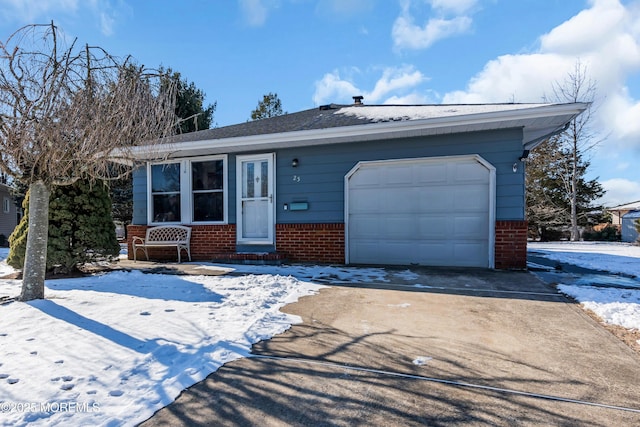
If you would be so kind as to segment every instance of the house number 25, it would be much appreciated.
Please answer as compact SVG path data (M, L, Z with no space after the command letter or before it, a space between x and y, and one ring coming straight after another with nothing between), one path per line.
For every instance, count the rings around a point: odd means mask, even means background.
M301 181L301 177L297 175L293 175L293 181L295 182L299 182Z

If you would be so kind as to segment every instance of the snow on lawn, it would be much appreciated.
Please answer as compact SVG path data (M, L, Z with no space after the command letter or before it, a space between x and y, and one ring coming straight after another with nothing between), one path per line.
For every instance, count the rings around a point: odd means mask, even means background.
M640 271L640 247L629 243L587 242L529 242L528 247L529 253L537 255L560 262L596 270L604 271L614 274L623 274L635 277L631 279L604 275L583 275L569 284L558 284L558 290L576 299L584 307L594 312L607 323L624 327L630 329L640 330Z
M26 303L16 302L0 305L0 426L38 425L54 426L73 425L134 425L148 418L157 410L173 401L182 390L201 380L227 362L248 355L252 344L282 332L302 319L278 311L282 306L317 291L321 286L286 276L270 274L252 274L231 277L158 275L133 272L117 272L77 279L47 280L44 299ZM0 280L0 296L18 296L21 282L15 280ZM14 271L0 261L0 275ZM6 258L7 251L0 249L0 259Z
M322 287L311 282L387 282L388 271L381 268L360 269L343 267L202 265L202 270L227 268L234 276L185 276L116 272L84 278L46 281L45 299L28 303L14 302L0 306L0 426L51 425L134 425L150 417L155 411L173 401L182 390L201 380L225 363L248 355L252 344L282 332L302 319L278 311L283 306ZM547 258L591 268L640 276L640 247L622 244L582 243L532 243L529 250ZM579 283L561 284L558 288L591 309L608 322L640 330L640 280L637 289L603 286L589 276L582 276ZM0 278L0 297L20 295L20 281ZM0 277L15 271L2 261L7 255L8 250L0 247ZM404 280L416 280L420 277L408 270L391 273Z
M617 242L528 242L528 252L550 259L586 268L605 271L617 274L625 274L640 277L640 246Z

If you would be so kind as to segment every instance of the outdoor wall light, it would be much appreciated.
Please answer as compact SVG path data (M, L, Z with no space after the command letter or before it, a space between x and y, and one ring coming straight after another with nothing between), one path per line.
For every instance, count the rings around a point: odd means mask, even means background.
M299 160L296 158L294 158L291 163L291 166L295 168L296 167L299 165Z
M515 162L512 167L513 173L517 173L518 169L518 164L519 163Z

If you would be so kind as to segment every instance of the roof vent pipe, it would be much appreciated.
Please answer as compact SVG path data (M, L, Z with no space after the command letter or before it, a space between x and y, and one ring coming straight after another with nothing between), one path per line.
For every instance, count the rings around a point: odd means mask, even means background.
M361 105L363 104L362 101L364 97L362 96L354 96L352 97L354 101L354 105Z

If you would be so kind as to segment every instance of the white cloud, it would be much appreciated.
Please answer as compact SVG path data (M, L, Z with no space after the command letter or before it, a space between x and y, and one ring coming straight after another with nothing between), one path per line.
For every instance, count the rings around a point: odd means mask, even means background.
M245 19L250 26L262 26L266 21L268 13L268 9L264 4L262 0L239 0L239 3L245 18Z
M640 8L637 3L625 7L619 0L593 0L590 7L540 37L540 51L529 54L505 55L488 62L483 69L470 80L465 90L447 93L443 97L444 103L473 102L539 102L545 94L549 94L554 83L563 81L574 68L577 60L586 66L588 75L594 82L597 88L599 104L594 115L594 127L611 136L607 142L610 148L632 144L637 145L640 140L640 100L630 96L627 86L632 78L636 79L640 69Z
M320 105L328 103L351 102L351 97L355 95L363 95L366 103L417 103L414 101L426 98L412 91L427 79L420 71L411 66L406 65L398 67L390 67L382 70L382 76L379 77L371 91L367 91L357 87L353 80L353 71L350 77L342 78L337 70L324 75L322 79L315 83L316 88L313 98L315 105ZM404 98L410 102L401 102ZM354 75L360 75L359 71Z
M0 16L6 20L14 21L19 25L25 25L40 21L49 22L52 15L59 14L68 15L80 20L76 14L84 9L90 11L103 34L108 36L114 33L116 25L126 16L131 14L131 7L123 0L92 0L81 2L77 0L0 0Z
M353 83L340 77L339 71L336 70L332 72L325 74L320 81L316 81L315 86L316 88L313 97L313 101L315 105L321 105L331 103L346 102L350 97L358 95L362 93Z
M601 201L604 205L608 207L629 203L640 199L640 182L630 180L621 178L616 178L603 181L601 183L606 192L605 196L603 197Z
M424 81L425 81L425 76L419 71L410 66L405 66L398 68L384 68L382 77L377 81L373 90L363 95L373 102L377 102L379 101L390 93L398 91L402 91L406 89L415 87Z
M429 47L439 40L458 34L466 32L471 26L471 19L465 16L451 19L435 18L430 20L422 27L415 25L410 17L401 16L397 18L393 25L392 34L394 44L397 48L424 49Z
M444 12L450 12L456 14L463 14L469 11L474 8L477 3L477 0L430 0L432 8Z
M443 103L475 103L498 102L541 102L544 95L551 87L551 82L563 79L567 71L572 69L575 64L575 59L552 54L533 54L531 55L505 55L488 62L482 70L472 78L465 90L456 91L445 94L443 98Z
M429 98L427 96L417 93L413 93L403 96L392 96L386 99L383 104L394 105L417 105L426 104L430 102Z
M74 12L78 9L78 0L0 0L0 13L4 20L19 20L21 24L32 23L42 16L55 11Z
M471 28L472 20L466 13L475 6L477 0L431 0L431 6L435 14L422 25L416 24L412 10L412 6L418 8L424 3L420 2L413 3L409 0L403 0L401 4L402 10L401 15L395 20L392 30L392 38L395 47L399 49L424 49L443 39L468 32Z
M618 36L618 31L611 31L623 23L626 14L624 6L620 4L618 0L598 0L593 2L592 8L583 10L575 16L558 26L540 38L542 51L547 51L574 56L580 56L589 53L609 40Z

